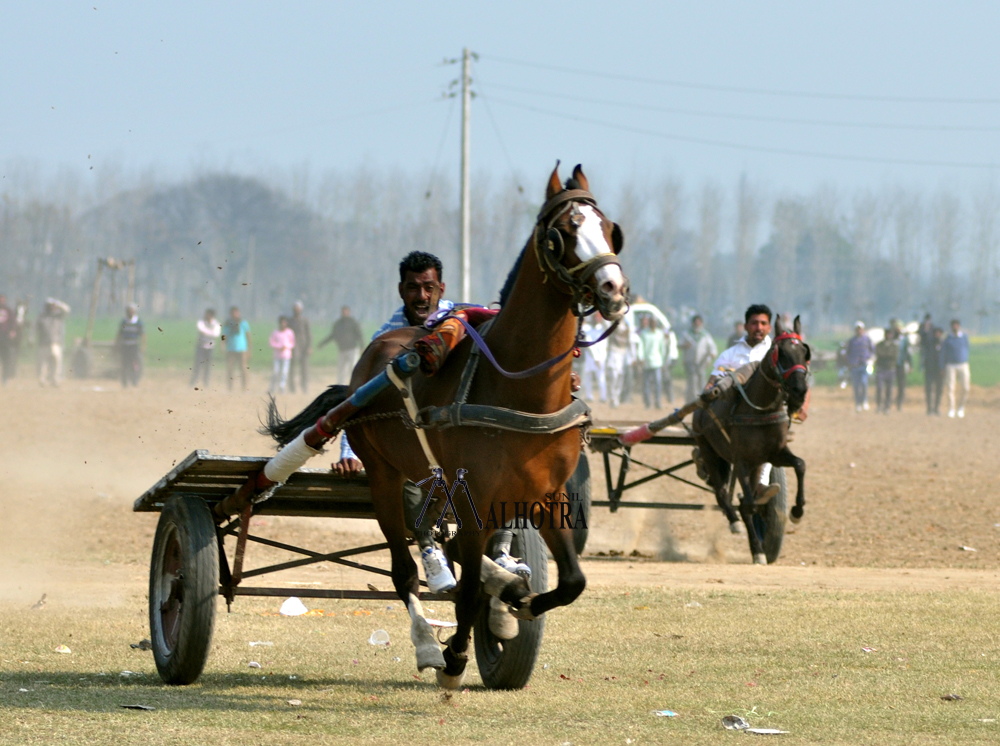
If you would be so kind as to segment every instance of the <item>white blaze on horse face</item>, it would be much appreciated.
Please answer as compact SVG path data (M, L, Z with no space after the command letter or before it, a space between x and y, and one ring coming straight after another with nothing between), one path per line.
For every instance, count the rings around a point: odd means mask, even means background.
M577 208L585 217L576 234L577 244L576 251L579 262L585 262L600 255L613 252L606 239L602 227L602 218L591 205L582 205ZM595 274L596 287L601 294L614 301L623 293L625 286L625 279L619 264L607 264L599 269Z

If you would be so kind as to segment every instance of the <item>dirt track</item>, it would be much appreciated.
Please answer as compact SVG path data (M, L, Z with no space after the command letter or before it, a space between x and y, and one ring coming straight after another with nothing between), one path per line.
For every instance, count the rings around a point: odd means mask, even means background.
M757 587L902 588L996 587L1000 566L1000 477L995 454L1000 423L1000 391L976 390L965 421L925 417L915 389L905 411L887 416L854 413L845 391L818 390L807 426L797 428L793 449L808 461L806 517L787 537L779 564L766 568L751 567L745 538L731 535L717 511L594 511L588 554L612 550L673 557L681 562L593 558L586 562L592 584L678 585L718 582ZM0 535L0 601L29 604L46 591L53 603L114 604L143 589L155 516L131 514L131 502L181 458L196 447L229 454L267 454L270 444L255 432L263 399L262 394L230 395L220 390L194 391L184 386L182 375L156 372L137 390L121 391L113 381L67 381L60 390L44 389L24 378L1 390L0 471L5 487ZM372 523L270 518L262 528L273 535L338 548L346 537L377 536ZM630 499L713 502L708 494L662 480L628 494ZM645 447L644 461L665 464L688 457L680 450ZM617 419L647 419L641 407L627 407L614 412ZM309 583L328 578L330 571L312 570L292 579ZM307 397L289 395L281 402L288 412L302 406ZM602 466L595 455L592 470L600 480ZM605 497L601 481L595 483L595 497ZM598 405L598 419L611 413Z

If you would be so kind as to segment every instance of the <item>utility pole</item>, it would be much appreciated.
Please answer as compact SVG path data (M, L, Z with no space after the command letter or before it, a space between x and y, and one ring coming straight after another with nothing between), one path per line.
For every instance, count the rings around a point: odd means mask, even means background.
M471 302L471 246L470 191L471 121L471 97L470 82L471 55L469 49L464 48L462 60L462 128L461 151L461 225L460 229L461 243L460 269L461 273L461 301L465 303Z

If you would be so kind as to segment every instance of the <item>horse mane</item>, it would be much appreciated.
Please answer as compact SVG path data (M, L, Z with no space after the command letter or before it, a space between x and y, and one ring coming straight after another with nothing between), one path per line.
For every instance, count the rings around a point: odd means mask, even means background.
M499 301L501 308L505 305L512 291L526 251L527 246L522 250L511 269L500 292Z

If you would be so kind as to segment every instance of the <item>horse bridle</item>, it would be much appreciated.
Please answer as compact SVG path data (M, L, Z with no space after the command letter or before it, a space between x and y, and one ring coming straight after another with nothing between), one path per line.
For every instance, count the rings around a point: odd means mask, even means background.
M793 344L805 344L802 339L801 335L791 332L782 332L773 341L770 353L770 361L771 367L779 377L778 380L773 380L765 374L765 378L771 383L777 387L782 388L787 380L797 371L801 371L807 376L809 372L808 360L803 364L796 364L786 369L780 364L779 353L779 342L786 340L791 340Z
M561 263L565 253L565 246L561 231L555 227L556 222L578 203L590 205L603 217L592 194L588 190L576 189L567 189L555 195L544 204L539 212L534 233L536 257L546 281L553 276L555 287L572 296L572 312L578 316L588 315L595 306L595 291L585 283L602 267L611 264L620 265L616 251L604 252L568 268ZM620 233L619 227L615 224L615 229Z

